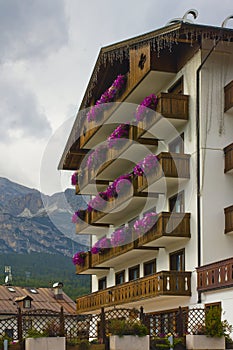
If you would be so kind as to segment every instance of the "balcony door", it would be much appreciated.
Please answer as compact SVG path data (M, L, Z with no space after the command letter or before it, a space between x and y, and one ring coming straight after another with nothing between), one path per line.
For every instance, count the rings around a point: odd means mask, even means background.
M170 212L183 213L185 212L184 197L184 191L179 192L181 193L176 194L176 195L169 198L169 208Z
M180 250L170 254L170 270L177 271L184 271L185 269L185 250L183 249L181 250Z

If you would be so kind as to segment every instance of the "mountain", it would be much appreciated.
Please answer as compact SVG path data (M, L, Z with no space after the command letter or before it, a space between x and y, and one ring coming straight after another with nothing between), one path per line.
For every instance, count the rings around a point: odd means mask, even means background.
M89 244L89 240L88 236L75 234L75 226L71 221L72 214L80 208L86 208L85 198L75 195L75 189L67 189L66 191L57 193L51 196L45 195L36 190L15 183L5 178L0 178L0 253L27 253L38 252L58 254L62 254L66 256L72 256L75 251L86 249Z

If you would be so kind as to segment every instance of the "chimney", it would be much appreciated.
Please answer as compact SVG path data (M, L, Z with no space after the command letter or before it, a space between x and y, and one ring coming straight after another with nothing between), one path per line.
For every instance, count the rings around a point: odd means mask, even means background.
M63 292L62 287L63 289L63 283L61 282L57 282L53 284L54 295L55 299L63 299Z

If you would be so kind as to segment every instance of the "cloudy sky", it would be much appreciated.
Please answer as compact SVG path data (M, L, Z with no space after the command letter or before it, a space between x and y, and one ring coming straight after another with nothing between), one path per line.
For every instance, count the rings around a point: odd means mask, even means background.
M92 70L101 47L140 34L148 32L163 26L172 18L182 17L187 10L193 8L198 10L199 15L195 22L201 24L220 25L226 17L233 14L232 0L145 0L141 1L135 0L84 0L0 0L0 118L0 176L4 177L29 187L40 189L46 193L54 193L69 185L69 174L57 172L56 168L73 120L81 101ZM233 20L228 24L233 28Z

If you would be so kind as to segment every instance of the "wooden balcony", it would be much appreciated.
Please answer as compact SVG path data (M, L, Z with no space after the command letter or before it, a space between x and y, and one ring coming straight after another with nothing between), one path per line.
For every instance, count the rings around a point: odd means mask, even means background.
M132 240L132 241L124 245L119 246L106 249L103 250L103 252L97 254L93 254L92 257L92 267L99 267L97 268L104 267L115 267L119 261L122 261L122 256L124 253L124 259L129 259L133 257L136 257L138 253L137 251L133 251L136 245L136 242Z
M227 85L226 85L224 89L225 99L224 112L229 112L233 113L233 84L233 80Z
M158 215L158 219L154 226L150 230L140 237L138 238L137 247L156 245L157 247L161 246L162 247L166 247L170 244L179 241L188 239L191 237L190 230L190 213L175 213L163 212Z
M191 296L191 272L166 271L162 271L151 276L145 277L103 290L86 295L77 299L77 312L82 313L89 312L105 307L115 306L125 304L132 304L143 299L154 298L164 296L172 297L175 296Z
M206 265L197 268L197 275L198 281L197 290L201 292L220 289L229 287L233 287L233 258L228 259Z
M224 148L225 162L225 166L224 170L225 174L227 172L233 172L233 143Z
M158 155L158 164L154 172L146 177L145 175L138 177L138 191L158 192L159 193L165 185L163 184L166 179L166 186L173 186L179 181L190 178L190 155L187 154L163 152Z
M224 209L225 217L225 233L228 234L233 234L233 205Z
M136 259L145 255L149 257L151 254L154 258L155 250L161 247L167 247L171 244L188 240L191 236L190 231L190 213L175 213L163 212L158 215L158 219L154 226L142 236L138 237L133 232L131 239L129 238L127 243L123 245L105 249L99 253L90 255L89 252L85 260L85 264L82 266L76 266L76 273L91 273L96 274L95 268L108 268L113 267L113 268L123 261L128 261L132 259ZM92 230L95 230L94 226Z
M84 260L84 264L82 265L76 265L76 274L96 274L97 270L99 271L102 270L108 270L108 268L102 267L97 267L93 266L92 260L93 260L94 255L92 255L90 251L88 251Z
M151 137L151 135L159 135L161 139L166 139L168 135L166 134L171 134L172 130L169 127L170 123L173 127L177 128L183 125L188 121L189 115L189 95L166 93L160 93L158 97L158 104L156 109L156 113L152 113L142 121L138 125L138 137Z

